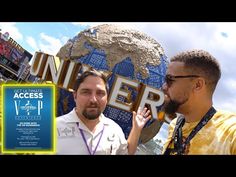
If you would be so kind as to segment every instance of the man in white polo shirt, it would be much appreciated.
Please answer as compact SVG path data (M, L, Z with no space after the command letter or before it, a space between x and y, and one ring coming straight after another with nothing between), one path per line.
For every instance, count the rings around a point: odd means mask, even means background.
M122 154L135 154L142 128L151 117L149 114L151 112L145 108L141 110L140 107L137 113L133 111L133 119L131 131L127 140L126 140L123 132L120 126L112 120L105 117L102 113L107 105L108 88L105 76L97 71L94 70L90 71L85 71L76 81L74 89L74 98L77 106L69 113L57 118L57 133L58 137L57 142L57 154L78 154L89 155Z

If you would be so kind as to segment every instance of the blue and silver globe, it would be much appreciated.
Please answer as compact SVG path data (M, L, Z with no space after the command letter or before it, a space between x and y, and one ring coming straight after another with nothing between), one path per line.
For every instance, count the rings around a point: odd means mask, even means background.
M115 25L101 25L83 31L73 38L68 41L60 50L57 55L58 57L77 61L90 66L98 70L113 72L108 81L110 89L114 83L115 77L117 75L125 77L131 80L135 80L144 84L160 89L163 84L168 62L163 50L159 43L158 43L152 38L141 32L129 29L125 29ZM108 105L104 111L104 115L112 119L120 125L124 132L127 139L132 126L132 113L116 108L112 107ZM71 111L75 106L73 94L63 89L58 89L59 93L58 102L57 116L65 114ZM134 89L131 96L133 102L135 100L138 93ZM155 120L151 119L145 126L147 129ZM159 127L161 126L162 122L160 122Z

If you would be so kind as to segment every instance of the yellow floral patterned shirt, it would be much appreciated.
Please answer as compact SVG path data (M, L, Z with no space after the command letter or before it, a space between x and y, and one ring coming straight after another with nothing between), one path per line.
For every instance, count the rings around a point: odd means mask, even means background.
M193 137L186 149L186 154L193 155L200 155L200 154L204 155L210 154L214 155L221 154L228 155L232 154L236 155L236 114L223 111L217 111L215 114L207 124ZM170 143L169 147L173 147L173 141L171 142L172 135L174 130L177 119L174 119L170 124L169 128L168 137L163 149L163 153ZM190 133L199 122L193 122L189 123L185 122L184 126L182 127L183 139L187 138Z

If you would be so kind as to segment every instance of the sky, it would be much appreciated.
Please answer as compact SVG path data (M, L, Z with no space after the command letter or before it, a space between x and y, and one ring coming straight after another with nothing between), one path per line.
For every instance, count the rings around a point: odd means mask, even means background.
M113 23L129 28L138 30L145 33L156 40L163 48L168 59L179 52L191 49L202 49L211 53L219 62L221 66L222 75L215 92L213 96L213 103L215 108L230 111L236 112L235 104L236 106L236 70L235 66L236 58L236 22L222 22L224 23L216 22L153 22L149 23L145 22L133 23L121 23ZM9 32L10 36L16 41L25 49L34 55L35 52L41 50L41 51L52 55L56 55L60 48L66 43L68 39L72 38L80 32L80 31L92 26L103 24L108 24L107 22L103 23L101 22L97 23L61 22L39 22L35 23L29 22L7 23L0 23L0 28L2 33Z

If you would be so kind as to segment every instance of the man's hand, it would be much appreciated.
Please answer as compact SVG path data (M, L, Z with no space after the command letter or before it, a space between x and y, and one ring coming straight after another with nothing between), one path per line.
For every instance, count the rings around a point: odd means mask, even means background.
M141 109L141 107L139 107L137 113L134 111L133 112L133 127L140 129L138 130L142 130L142 129L147 122L149 119L150 121L151 115L148 114L150 114L150 110L147 110L146 106L144 109Z
M139 106L137 113L134 110L133 113L133 123L131 131L127 141L128 141L128 154L135 154L137 148L138 142L141 132L142 129L147 122L151 117L151 115L149 115L150 111L148 110L147 112L147 108L145 108L142 110Z

